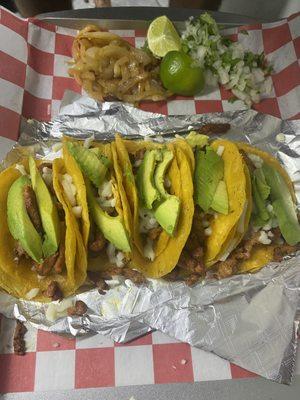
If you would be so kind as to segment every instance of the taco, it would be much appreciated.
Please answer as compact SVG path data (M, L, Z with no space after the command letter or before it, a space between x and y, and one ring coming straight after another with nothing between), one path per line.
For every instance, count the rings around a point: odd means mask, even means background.
M247 229L250 217L252 205L250 192L251 188L247 168L238 148L234 143L227 140L217 140L209 144L195 147L195 171L194 175L196 214L199 213L202 220L203 231L202 240L204 248L204 261L206 268L210 268L217 262L226 258L242 239Z
M78 221L89 260L88 265L89 270L104 270L110 266L122 267L127 264L131 256L130 225L129 208L126 195L123 186L114 143L102 144L92 144L88 147L82 142L71 141L65 138L63 149L63 158L65 166L72 178L77 194L76 200L82 212Z
M225 262L221 263L217 266L218 275L222 277L236 273L254 272L261 268L268 263L272 261L281 261L285 255L293 253L299 248L300 238L300 227L296 207L296 199L292 183L287 173L276 159L266 152L243 143L237 143L241 154L245 160L250 178L251 188L253 203L249 228L241 243L228 257Z
M175 268L188 237L191 229L194 210L192 172L190 162L186 154L180 146L171 143L161 144L148 141L135 141L123 140L120 136L116 135L115 143L124 186L130 208L130 223L133 241L131 267L140 270L146 277L158 278L163 277Z
M86 277L86 257L84 247L80 233L76 226L75 218L68 207L58 184L60 164L61 160L57 159L52 163L43 163L30 157L19 164L14 165L3 171L0 175L0 209L2 214L0 232L1 238L6 238L0 242L0 286L9 293L17 297L42 301L49 301L49 297L53 300L72 294L84 281Z

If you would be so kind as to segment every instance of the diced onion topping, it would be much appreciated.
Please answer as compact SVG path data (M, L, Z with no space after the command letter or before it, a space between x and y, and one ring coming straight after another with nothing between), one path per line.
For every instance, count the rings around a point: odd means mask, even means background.
M126 257L125 259L125 254L122 252L117 250L115 246L111 243L109 243L107 247L107 253L110 263L116 265L117 267L121 268L125 265Z
M98 190L98 201L100 205L103 209L107 209L114 208L116 204L116 200L114 197L113 188L113 184L111 180L105 180L101 185Z
M265 245L267 245L271 244L271 240L268 236L266 232L263 229L260 233L260 235L258 239L259 242Z
M140 233L147 233L152 229L158 227L158 224L153 214L150 210L144 209L140 209L139 212Z
M95 139L95 137L93 133L90 137L85 139L83 145L83 147L88 149L91 145L92 143Z
M150 260L150 261L154 261L155 257L154 246L154 241L149 238L147 238L146 243L144 247L144 257Z
M15 167L15 169L19 171L22 175L26 176L27 174L27 173L24 166L21 164L16 164Z
M72 206L72 211L75 217L79 219L80 217L81 219L82 213L82 206L74 206L73 208Z
M62 174L64 175L60 175L60 181L62 185L64 192L68 199L72 207L75 207L77 204L76 199L76 195L77 191L75 185L73 184L73 180L71 176L68 174Z
M262 158L254 154L248 154L248 156L253 163L256 168L261 168L263 164L263 162Z
M212 233L212 229L209 225L209 227L207 227L204 231L205 236L210 236Z
M27 300L31 300L37 296L40 291L40 289L38 288L32 288L31 290L26 293L25 297Z
M217 153L220 157L222 156L225 148L224 146L218 146Z

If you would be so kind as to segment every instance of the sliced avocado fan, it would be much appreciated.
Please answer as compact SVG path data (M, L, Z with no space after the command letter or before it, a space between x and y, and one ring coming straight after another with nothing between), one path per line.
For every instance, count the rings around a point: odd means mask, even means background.
M76 161L83 172L91 181L97 188L99 188L104 179L108 169L109 164L109 160L103 155L99 152L92 149L88 149L77 143L67 142L66 144L69 151Z
M160 200L161 196L159 191L154 182L154 172L157 162L161 160L161 151L157 149L149 150L146 151L142 162L138 169L136 179L137 186L140 198L142 202L144 207L148 209L152 209L154 202Z
M264 174L267 184L270 188L270 195L272 202L273 210L278 220L280 230L282 235L287 243L292 246L300 242L300 227L291 194L285 181L279 173L278 171L265 163L263 163L262 170Z
M164 185L166 173L174 157L173 152L169 150L165 149L161 151L162 157L155 170L154 175L154 181L156 188L159 192L162 199L154 204L154 215L157 221L160 225L166 232L168 235L173 236L176 229L179 217L181 203L178 197L174 195L170 195L166 190Z
M49 191L39 171L33 158L31 156L29 159L29 167L32 186L36 196L37 202L42 223L44 232L45 232L43 244L43 253L45 258L46 258L52 255L58 250L60 239L60 225L57 208Z
M28 176L21 176L13 183L8 192L7 205L7 219L10 232L14 238L14 239L19 241L22 247L31 258L38 263L42 262L43 256L42 240L31 221L28 215L25 204L23 195L25 186L32 184Z
M209 145L203 150L196 148L196 164L194 177L195 187L195 203L200 206L203 211L206 212L211 208L216 211L227 214L229 210L228 196L225 182L223 181L224 171L224 162L221 156L218 155Z
M111 243L119 250L126 252L130 252L131 248L129 238L126 230L122 220L119 216L113 217L108 214L104 211L102 209L97 201L96 197L94 196L92 187L89 179L85 176L85 182L86 186L88 203L90 211L94 221L107 240Z

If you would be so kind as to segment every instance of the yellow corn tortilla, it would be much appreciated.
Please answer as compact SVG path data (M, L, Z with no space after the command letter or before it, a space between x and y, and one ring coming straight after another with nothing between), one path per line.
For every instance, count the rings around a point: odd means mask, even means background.
M212 231L211 235L207 237L205 245L205 263L208 268L218 261L219 257L228 245L228 244L236 235L236 229L245 207L250 200L249 192L251 185L247 184L247 178L245 172L245 165L238 148L234 143L226 140L217 140L210 145L216 152L219 146L223 146L224 150L222 156L224 163L224 180L226 184L229 202L229 213L226 215L218 214L216 218L212 218L210 222L210 227ZM250 218L251 208L246 213L246 221ZM243 236L236 238L236 246Z
M43 296L42 292L47 289L50 282L54 280L58 282L65 296L73 294L80 285L84 282L86 275L86 257L81 236L76 229L73 216L63 201L60 190L54 182L54 190L65 211L65 220L61 225L62 238L65 242L65 248L66 268L62 274L52 274L42 279L38 279L37 273L32 271L33 261L29 259L22 259L18 265L14 260L14 248L16 243L9 231L7 221L7 198L8 192L13 182L22 175L13 165L0 174L0 208L1 212L0 237L6 239L0 241L0 287L12 295L18 298L26 298L27 293L32 289L36 288L40 290L34 301L50 302L50 299ZM56 171L53 163L53 173L54 181L57 180ZM28 160L22 162L28 172Z
M239 266L238 272L241 273L245 273L250 272L252 273L257 271L267 264L273 260L274 246L272 245L258 245L253 249L251 253L251 257L247 260L243 261Z
M118 135L116 135L116 147L122 170L124 186L130 207L133 229L133 241L134 243L132 255L131 266L139 270L148 277L157 278L162 277L174 269L178 261L191 229L194 211L193 192L193 182L192 173L189 161L180 146L176 146L171 143L167 144L167 148L173 151L174 157L172 161L168 172L168 176L171 182L172 194L176 195L181 201L182 207L175 236L170 238L164 231L160 234L155 251L155 258L153 262L143 256L144 249L139 229L139 201L137 189L136 187L129 154L134 154L141 149L160 148L164 146L158 144L145 141L136 142L124 140Z

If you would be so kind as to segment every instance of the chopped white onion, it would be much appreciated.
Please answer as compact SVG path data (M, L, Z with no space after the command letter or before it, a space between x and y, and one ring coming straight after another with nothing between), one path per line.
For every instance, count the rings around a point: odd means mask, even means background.
M84 142L83 147L88 149L90 147L92 143L95 139L95 137L93 133L90 137L85 139Z
M15 167L15 169L19 171L22 175L26 176L27 174L27 173L24 166L21 164L16 164Z
M260 235L258 239L259 242L263 244L267 245L271 244L271 240L268 236L266 232L263 229L261 232L260 230Z
M210 236L212 233L212 229L213 228L209 227L205 229L204 232L205 236Z
M31 300L37 296L40 291L40 289L38 288L33 288L27 292L25 296L25 297L27 300Z
M222 156L225 148L224 146L218 146L217 153L220 157Z
M72 212L76 218L79 218L77 219L81 218L82 214L82 206L75 206L73 207L72 208Z
M144 254L145 258L149 259L150 261L154 261L155 257L155 254L153 246L154 244L153 240L152 240L149 238L147 238L146 245L144 247Z
M68 199L72 207L76 206L76 196L75 198L77 191L75 185L71 182L73 182L72 177L68 174L62 174L64 175L60 175L60 181L62 185L64 192Z

